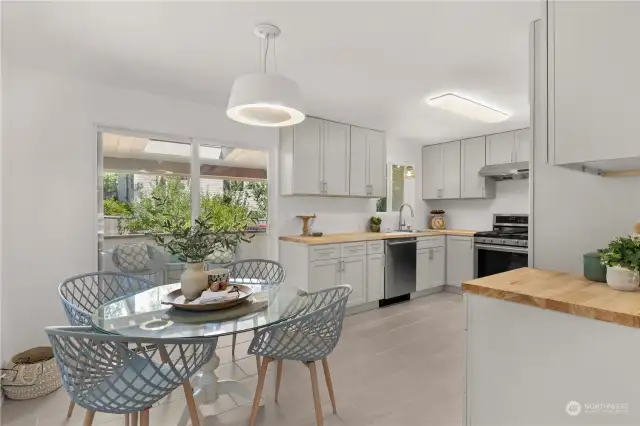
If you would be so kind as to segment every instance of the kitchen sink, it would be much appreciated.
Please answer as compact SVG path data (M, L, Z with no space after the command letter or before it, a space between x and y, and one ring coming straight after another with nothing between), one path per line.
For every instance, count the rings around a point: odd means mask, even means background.
M391 231L387 233L392 234L410 234L424 232L426 231L418 230L409 230L401 231L397 230L395 231Z

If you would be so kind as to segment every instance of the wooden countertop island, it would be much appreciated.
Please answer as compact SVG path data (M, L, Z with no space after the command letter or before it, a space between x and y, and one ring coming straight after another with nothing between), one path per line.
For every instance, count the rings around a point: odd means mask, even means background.
M522 268L463 283L466 318L466 424L470 426L508 426L521 425L588 426L639 425L640 367L637 360L640 352L640 292L617 291L605 284L590 281L580 275L528 268Z
M583 276L554 271L524 268L462 283L463 293L470 293L570 314L619 324L632 327L640 328L640 292L627 292L615 290L604 283L590 281Z
M342 243L379 240L388 239L414 237L436 236L443 235L451 235L473 237L477 231L469 230L455 230L446 229L442 230L428 230L417 232L408 233L392 232L381 232L377 233L371 232L361 232L334 234L326 234L320 237L306 236L282 236L278 239L284 241L310 245Z

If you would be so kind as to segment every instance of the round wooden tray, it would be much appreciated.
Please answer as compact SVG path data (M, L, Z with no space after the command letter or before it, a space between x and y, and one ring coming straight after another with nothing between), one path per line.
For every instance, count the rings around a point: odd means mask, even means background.
M178 309L193 311L209 311L226 309L237 305L249 298L253 293L253 288L249 286L240 284L231 285L225 290L216 293L224 294L225 293L229 295L229 298L222 300L207 303L187 302L186 301L180 289L175 290L167 294L161 301L161 303L173 306ZM239 288L239 293L234 292L230 293L228 291L234 287Z

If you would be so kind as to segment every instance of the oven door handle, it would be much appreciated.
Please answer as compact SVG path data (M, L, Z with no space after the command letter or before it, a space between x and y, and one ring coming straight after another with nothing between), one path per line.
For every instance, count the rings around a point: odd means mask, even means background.
M475 244L476 251L481 249L505 252L528 253L528 248L509 246L502 246L482 244Z

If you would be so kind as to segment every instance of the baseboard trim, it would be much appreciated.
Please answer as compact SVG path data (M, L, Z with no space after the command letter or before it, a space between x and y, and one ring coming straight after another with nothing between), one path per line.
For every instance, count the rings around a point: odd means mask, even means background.
M444 291L447 292L457 294L461 294L463 293L461 287L449 285L445 285L444 287Z
M411 299L413 299L428 296L437 293L441 292L444 290L444 286L439 286L435 287L411 293Z
M347 316L364 312L371 310L376 309L380 306L378 301L372 301L374 302L370 302L363 304L347 307L345 313Z

